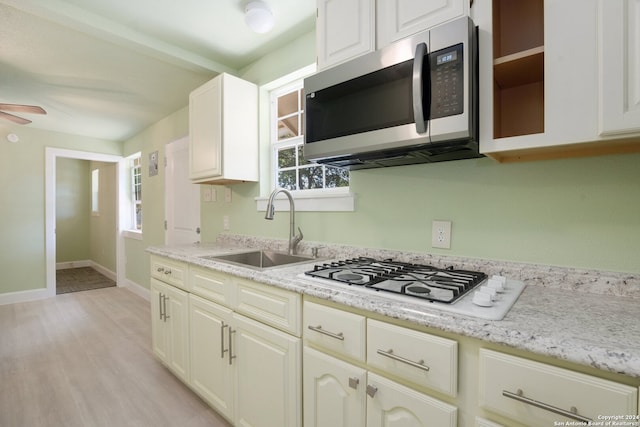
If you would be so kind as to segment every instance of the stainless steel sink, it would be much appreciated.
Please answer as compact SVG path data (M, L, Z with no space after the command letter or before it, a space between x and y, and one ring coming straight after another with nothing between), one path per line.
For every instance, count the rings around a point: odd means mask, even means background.
M260 250L247 252L221 255L204 256L201 258L233 264L256 269L265 269L283 266L288 266L301 263L306 263L318 260L318 259L310 256L298 255L292 255L285 253L267 250Z

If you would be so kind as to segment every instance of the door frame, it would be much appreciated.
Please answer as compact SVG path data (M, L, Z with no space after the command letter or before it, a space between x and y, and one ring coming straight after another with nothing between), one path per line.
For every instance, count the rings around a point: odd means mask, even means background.
M121 235L123 224L126 224L126 218L120 208L123 204L122 197L127 196L122 187L122 183L126 182L124 174L126 173L125 160L122 156L49 147L45 147L45 247L46 269L46 284L45 297L52 297L56 295L56 166L57 157L103 162L115 163L116 171L115 193L116 211L116 282L117 286L123 286L125 277L124 243Z

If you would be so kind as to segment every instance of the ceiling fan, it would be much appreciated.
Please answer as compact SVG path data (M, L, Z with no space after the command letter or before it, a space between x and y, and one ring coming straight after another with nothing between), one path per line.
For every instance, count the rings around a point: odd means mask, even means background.
M32 121L7 112L27 113L32 114L47 114L45 110L41 107L37 106L17 104L10 104L0 103L0 118L2 118L13 122L22 125L31 123Z

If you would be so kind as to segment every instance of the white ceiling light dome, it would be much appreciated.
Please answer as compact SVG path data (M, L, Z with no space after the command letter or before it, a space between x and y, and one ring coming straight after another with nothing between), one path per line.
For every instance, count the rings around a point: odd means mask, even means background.
M274 17L268 5L264 1L252 1L247 4L245 8L245 22L251 30L257 33L265 33L272 29L274 22Z

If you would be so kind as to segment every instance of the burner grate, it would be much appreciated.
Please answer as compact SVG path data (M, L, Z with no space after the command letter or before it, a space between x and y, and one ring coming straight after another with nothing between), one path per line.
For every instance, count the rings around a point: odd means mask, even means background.
M390 259L380 260L364 257L360 257L313 266L313 271L304 272L309 276L331 280L351 285L363 286L372 290L390 292L427 300L448 303L452 303L470 291L484 281L487 277L485 273L462 270L456 270L451 267L444 269L440 269L427 265L396 262Z

